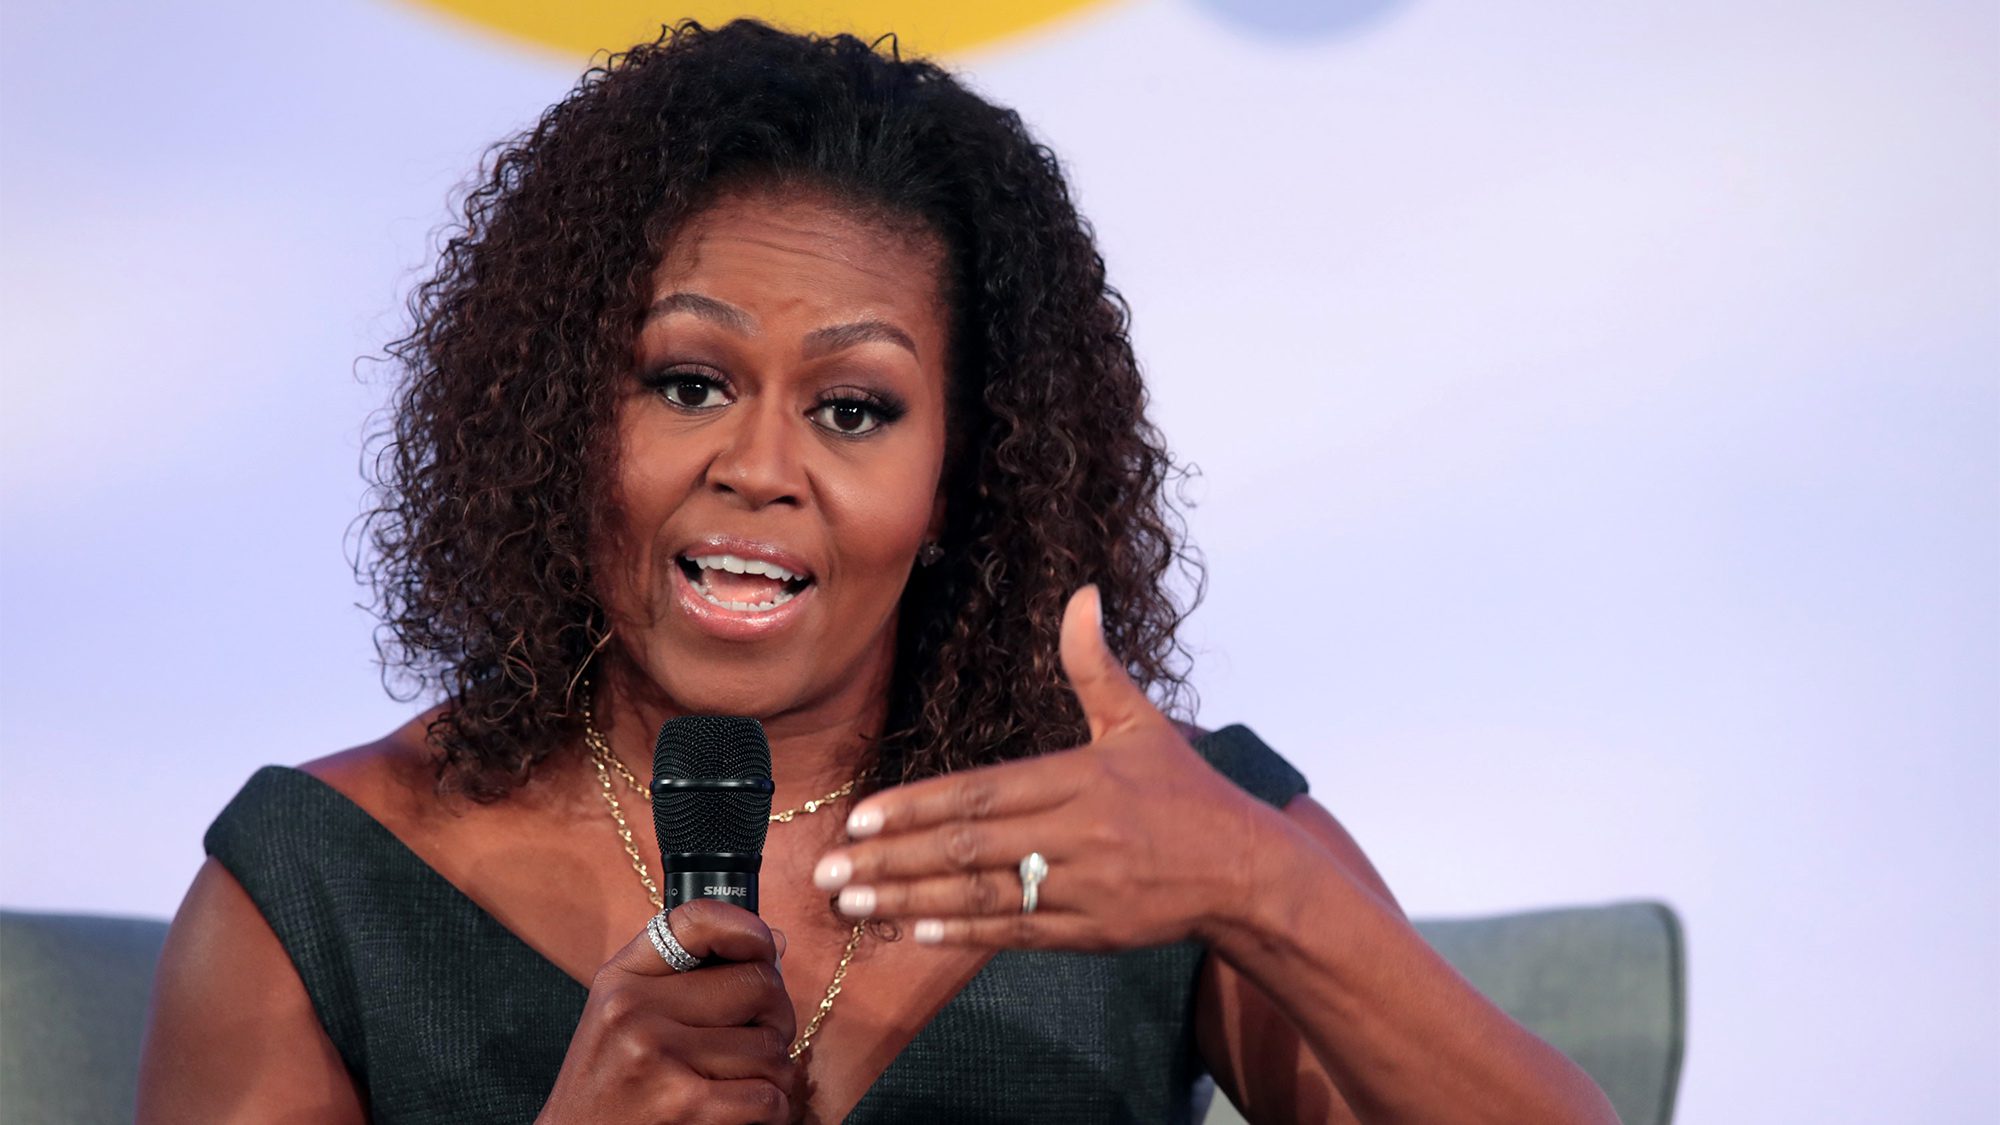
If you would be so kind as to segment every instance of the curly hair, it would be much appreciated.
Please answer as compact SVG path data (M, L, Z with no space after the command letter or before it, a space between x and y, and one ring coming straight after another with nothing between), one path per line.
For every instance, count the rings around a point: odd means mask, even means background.
M593 69L528 132L493 149L442 244L437 271L410 296L411 331L386 349L401 378L382 427L370 436L372 501L359 526L370 557L356 564L374 590L385 685L401 699L432 692L446 702L429 727L440 787L497 800L581 733L576 686L611 638L589 566L593 531L607 527L616 384L630 366L652 272L677 229L731 185L807 185L862 213L919 227L942 243L950 334L945 562L915 571L902 597L888 713L863 789L1080 744L1088 732L1057 662L1059 623L1068 593L1088 581L1101 587L1107 639L1141 685L1170 710L1188 701L1187 652L1175 632L1201 591L1201 571L1164 487L1177 471L1144 413L1146 395L1127 333L1129 313L1072 202L1055 155L1032 138L1016 113L986 103L941 68L847 36L805 37L743 20L712 30L687 21ZM1185 609L1172 586L1176 571L1192 578Z

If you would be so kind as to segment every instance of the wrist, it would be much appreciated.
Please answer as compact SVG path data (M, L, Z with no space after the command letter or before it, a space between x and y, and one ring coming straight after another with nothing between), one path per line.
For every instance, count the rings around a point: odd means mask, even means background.
M1244 795L1241 814L1229 834L1238 844L1225 850L1223 880L1208 897L1209 906L1199 936L1206 945L1233 962L1277 952L1297 930L1303 891L1324 879L1328 856L1279 810Z

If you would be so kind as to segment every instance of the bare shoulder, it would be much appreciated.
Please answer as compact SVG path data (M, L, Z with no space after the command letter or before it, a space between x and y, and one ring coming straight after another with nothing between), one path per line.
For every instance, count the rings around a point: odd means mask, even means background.
M241 884L212 857L200 869L169 930L158 966L141 1063L137 1120L141 1122L310 1120L320 1122L362 1122L366 1118L352 1079L322 1026L287 952Z
M391 828L423 821L436 809L436 754L426 734L433 715L427 712L377 740L302 763L298 768L330 786Z
M141 1068L139 1114L141 1122L267 1120L363 1121L366 1117L354 1085L285 948L249 894L228 868L211 856L199 870L170 927L159 964ZM421 716L379 740L307 762L299 767L390 826L420 824L431 806L423 797L435 789L425 733L429 716Z

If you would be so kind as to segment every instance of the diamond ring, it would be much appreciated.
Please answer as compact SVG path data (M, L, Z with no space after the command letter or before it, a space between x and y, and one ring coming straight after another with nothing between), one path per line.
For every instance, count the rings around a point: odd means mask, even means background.
M667 913L663 910L648 920L646 932L655 949L667 964L677 972L687 972L699 966L700 961L689 953L675 937L667 920Z
M1046 860L1039 852L1031 852L1019 862L1019 875L1023 888L1021 913L1032 914L1037 909L1039 886L1048 875L1049 869Z

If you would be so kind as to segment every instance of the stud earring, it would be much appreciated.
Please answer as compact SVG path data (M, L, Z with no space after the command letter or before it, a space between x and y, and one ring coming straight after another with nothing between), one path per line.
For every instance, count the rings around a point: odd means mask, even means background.
M921 547L917 556L918 563L923 566L932 566L944 557L944 551L935 541L927 541Z

